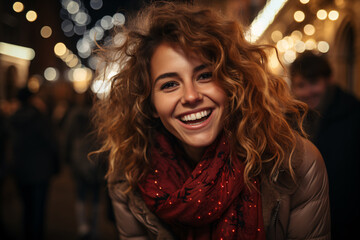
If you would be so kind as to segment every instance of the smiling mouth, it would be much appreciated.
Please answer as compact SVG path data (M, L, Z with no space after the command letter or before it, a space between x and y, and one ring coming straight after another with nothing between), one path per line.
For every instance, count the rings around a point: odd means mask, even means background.
M184 115L179 119L184 123L190 125L194 125L199 124L203 122L207 119L208 119L212 112L212 110L205 110L195 113L193 113L185 115Z

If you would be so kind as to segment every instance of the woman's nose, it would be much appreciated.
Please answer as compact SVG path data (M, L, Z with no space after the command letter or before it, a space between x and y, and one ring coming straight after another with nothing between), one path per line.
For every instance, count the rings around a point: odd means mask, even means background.
M186 84L184 85L183 94L181 101L182 104L191 104L196 103L201 100L202 100L202 95L193 83L189 84Z

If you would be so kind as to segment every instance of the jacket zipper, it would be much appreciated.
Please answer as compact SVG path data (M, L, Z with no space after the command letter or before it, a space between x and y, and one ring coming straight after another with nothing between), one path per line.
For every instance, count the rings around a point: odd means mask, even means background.
M275 234L275 238L273 239L277 239L277 220L280 207L280 200L277 200L277 202L276 207L275 207L273 216L272 220L274 228Z

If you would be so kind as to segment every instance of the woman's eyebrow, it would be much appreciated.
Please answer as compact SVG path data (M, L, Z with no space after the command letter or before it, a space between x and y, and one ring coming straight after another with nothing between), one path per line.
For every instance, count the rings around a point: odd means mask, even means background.
M154 83L155 83L159 80L165 78L172 77L176 77L179 75L175 72L168 72L170 73L165 73L160 75L155 79Z
M193 72L195 73L204 69L208 67L207 65L203 64L200 65L194 68Z
M154 83L155 83L159 80L165 78L177 77L179 76L178 73L174 72L167 72L169 73L165 73L160 75L155 79ZM198 66L193 69L194 74L195 73L200 71L208 67L207 65L203 64L202 64Z

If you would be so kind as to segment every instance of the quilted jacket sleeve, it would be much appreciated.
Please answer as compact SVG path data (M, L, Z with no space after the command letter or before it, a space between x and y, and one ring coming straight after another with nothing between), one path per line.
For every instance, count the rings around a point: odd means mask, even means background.
M123 192L121 188L121 184L115 184L109 186L109 194L112 201L116 223L116 227L118 231L120 240L146 240L150 239L144 226L135 218L133 214L130 210L128 206L128 198Z
M287 234L287 239L308 239L325 240L330 239L330 206L328 194L329 190L327 174L325 165L321 155L316 147L309 140L304 140L304 158L302 163L303 165L299 170L298 187L296 192L291 196L289 222Z

